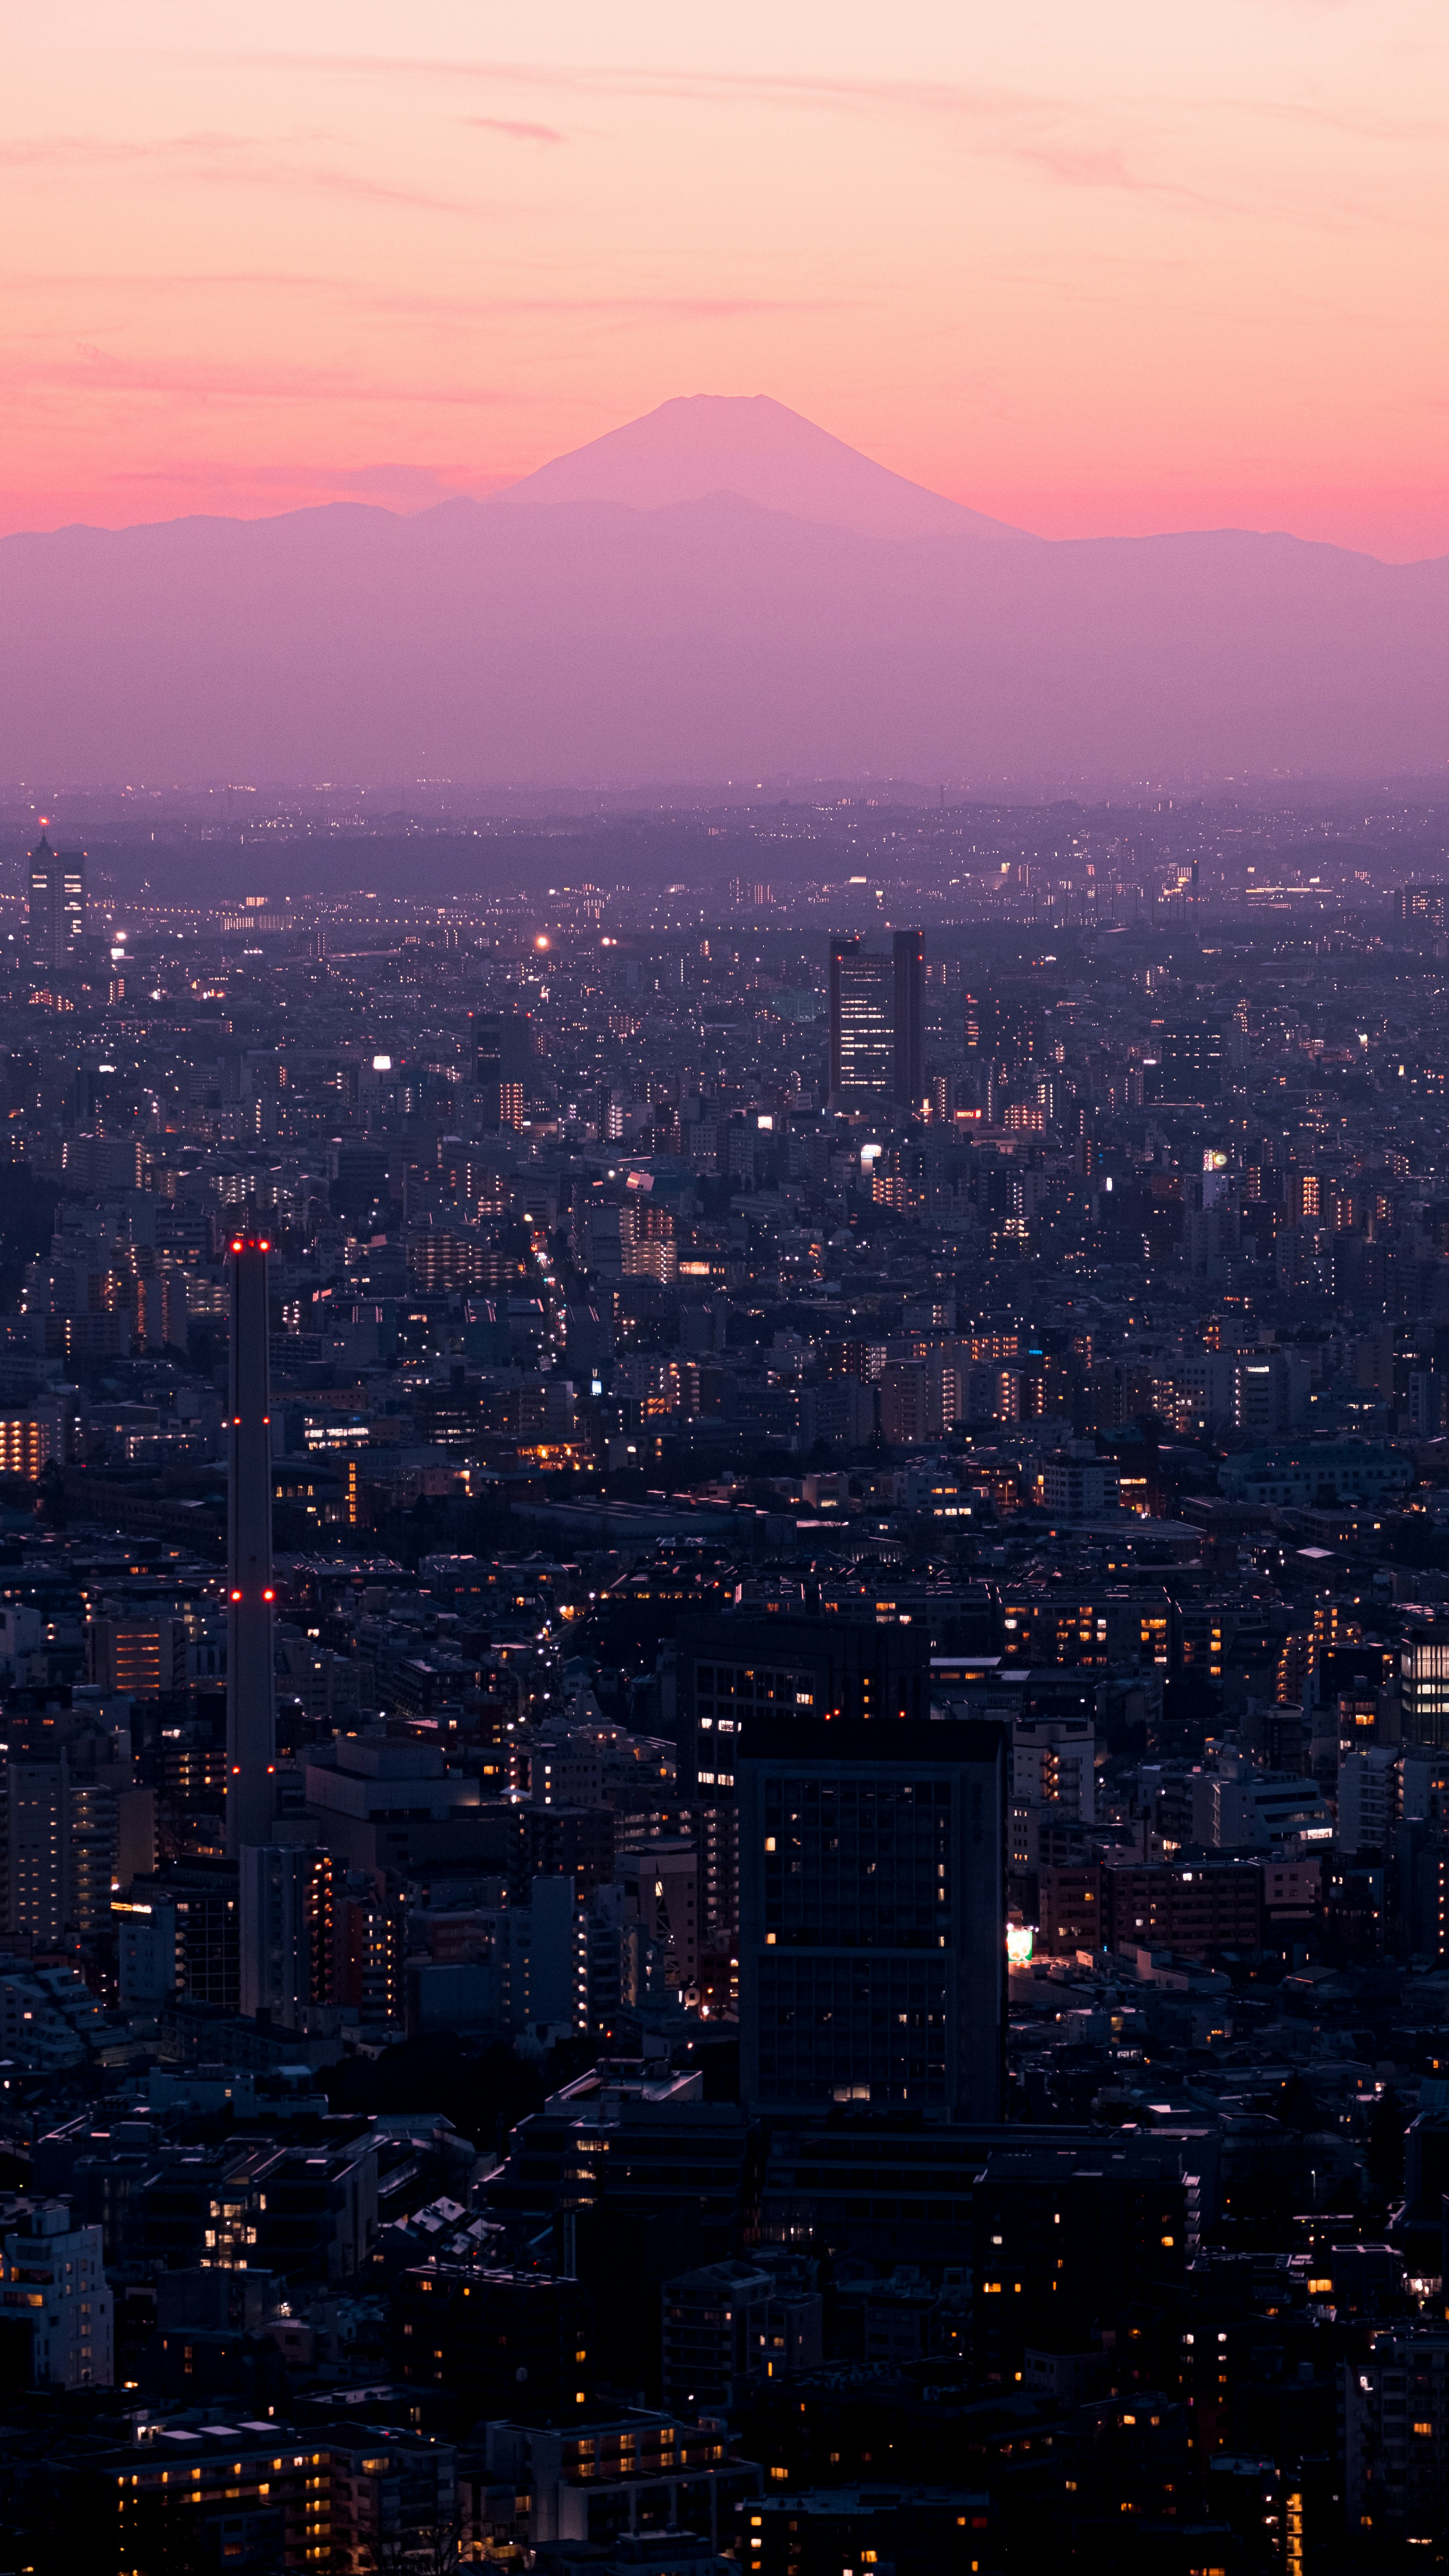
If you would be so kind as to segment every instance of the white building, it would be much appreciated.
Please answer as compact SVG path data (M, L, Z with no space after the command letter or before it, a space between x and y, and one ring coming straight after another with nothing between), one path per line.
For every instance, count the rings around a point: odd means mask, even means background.
M1192 1836L1197 1843L1224 1849L1253 1848L1283 1842L1310 1847L1333 1839L1334 1821L1315 1780L1265 1776L1234 1778L1204 1771L1192 1780Z
M1011 1723L1011 1774L1009 1800L1010 1857L1013 1868L1036 1868L1040 1862L1040 1835L1043 1825L1095 1820L1095 1732L1090 1720L1074 1717L1013 1717Z
M1344 1853L1384 1848L1398 1815L1400 1757L1396 1747L1367 1747L1344 1755L1339 1762L1337 1800L1337 1844Z
M1044 1460L1040 1470L1040 1497L1043 1507L1056 1518L1077 1521L1097 1519L1120 1509L1120 1473L1116 1460L1096 1454L1094 1443L1074 1443L1069 1450Z
M99 2226L71 2227L69 2204L56 2199L35 2202L26 2228L5 2235L2 2296L6 2315L32 2323L32 2379L36 2387L69 2390L112 2385L114 2368L112 2298L102 2259L102 2231Z
M1095 1729L1089 1719L1042 1716L1014 1718L1011 1733L1011 1791L1013 1798L1033 1804L1055 1806L1059 1818L1092 1822L1095 1816Z

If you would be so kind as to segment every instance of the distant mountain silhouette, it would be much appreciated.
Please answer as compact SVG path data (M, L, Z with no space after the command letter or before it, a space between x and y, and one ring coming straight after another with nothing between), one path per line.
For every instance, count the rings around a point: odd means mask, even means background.
M671 404L486 502L454 500L410 518L347 503L254 522L200 517L113 532L77 527L0 542L0 777L68 784L215 779L630 783L880 775L989 785L1135 781L1299 771L1357 779L1441 770L1449 747L1449 558L1405 567L1288 537L1232 531L1060 544L1019 537L898 479L773 404ZM755 488L720 488L721 470Z
M698 396L673 398L646 415L552 461L495 497L505 505L608 501L648 510L728 492L773 511L876 536L958 535L989 539L1018 538L1023 533L897 476L770 397Z

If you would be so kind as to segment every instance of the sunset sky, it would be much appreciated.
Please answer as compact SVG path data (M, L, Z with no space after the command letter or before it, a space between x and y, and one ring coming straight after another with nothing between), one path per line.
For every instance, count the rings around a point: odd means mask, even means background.
M57 0L8 24L0 155L3 203L4 527L119 524L201 510L252 515L349 495L412 509L453 490L484 493L680 392L770 393L898 471L1049 536L1228 525L1284 528L1399 559L1449 551L1449 14L1442 0L1114 0L705 0L705 5L478 5L478 0L250 0L245 11L169 0Z

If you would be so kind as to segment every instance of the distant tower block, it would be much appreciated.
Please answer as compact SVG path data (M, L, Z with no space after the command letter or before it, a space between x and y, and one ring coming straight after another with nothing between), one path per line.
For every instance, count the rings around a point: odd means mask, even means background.
M865 951L857 935L832 936L829 951L830 1077L831 1097L842 1108L879 1109L892 1098L895 1056L894 1019L895 969L892 957Z
M892 943L893 971L893 1086L895 1102L919 1115L924 1088L924 969L922 933L917 929L896 931Z
M52 849L44 832L30 856L29 909L29 954L32 971L39 974L67 969L74 962L86 925L86 860L84 852L60 853Z
M269 1374L268 1241L249 1235L232 1238L228 1429L228 1765L226 1815L228 1853L272 1840L275 1793L274 1587L272 1565L272 1485Z

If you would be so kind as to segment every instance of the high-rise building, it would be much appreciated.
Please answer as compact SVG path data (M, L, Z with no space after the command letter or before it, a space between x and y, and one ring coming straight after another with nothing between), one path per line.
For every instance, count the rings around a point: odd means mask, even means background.
M186 1690L187 1627L182 1617L163 1615L142 1619L101 1618L91 1621L85 1638L90 1681L106 1691L149 1699Z
M337 1968L335 2000L355 2014L363 2032L401 2030L405 2016L406 1913L397 1884L382 1873L357 1872L338 1876L341 1892L334 1902Z
M157 2010L179 1987L179 1969L176 1906L168 1897L149 1893L149 1880L139 1893L134 1884L111 1900L112 1925L116 1936L118 1995L123 2012Z
M1449 911L1449 888L1441 884L1411 883L1396 890L1393 897L1395 921L1417 927L1436 936L1443 936Z
M1335 1842L1343 1853L1387 1850L1397 1817L1401 1757L1394 1745L1371 1745L1339 1753Z
M676 1642L676 1682L682 1789L697 1806L700 1861L699 1925L705 1944L732 1941L738 1919L736 1763L741 1728L756 1716L824 1715L832 1723L929 1718L929 1643L922 1625L768 1615L765 1619L726 1612L680 1619Z
M976 2287L971 2328L976 2371L981 2384L1019 2385L1028 2348L1076 2351L1086 2347L1090 2320L1115 2303L1179 2300L1198 2225L1198 2177L1184 2174L1180 2141L1120 2131L1105 2151L1038 2130L1029 2145L1009 2130L983 2161L973 2188L971 2226Z
M894 1095L896 1103L919 1114L924 1094L924 969L922 933L918 930L896 930L892 940L893 984Z
M239 1855L240 1934L240 2011L249 2018L264 2010L283 2026L305 2029L309 2012L334 2000L336 1987L334 1904L341 1869L330 1853L318 1846L269 1846L244 1848Z
M239 1959L237 1871L235 1862L195 1860L167 1863L160 1871L134 1876L123 1899L113 1900L112 1911L118 1932L123 2002L159 2004L173 1990L192 2001L216 2006L232 2014L238 2009Z
M963 2121L994 2122L1002 2117L1006 1996L1004 1869L1006 1765L1002 1730L985 1720L851 1724L822 1717L771 1716L746 1722L739 1769L741 2098L751 2106L783 2109L852 2102Z
M833 936L829 953L829 989L832 1096L840 1106L868 1108L890 1102L919 1111L924 1093L924 968L922 935L919 930L895 931L889 956L865 950L857 936Z
M1404 1746L1439 1751L1449 1749L1449 1645L1438 1631L1416 1626L1409 1629L1400 1651L1400 1680Z
M1368 2351L1340 2365L1344 2509L1347 2528L1354 2539L1369 2538L1385 2559L1407 2546L1437 2547L1449 2504L1449 2336L1441 2332L1376 2334Z
M228 1642L226 1830L229 1855L271 1843L275 1803L274 1589L272 1563L272 1477L269 1376L268 1240L254 1235L236 1235L231 1240L231 1320L228 1383Z
M110 1923L113 1886L127 1883L137 1868L151 1867L155 1808L152 1791L134 1785L129 1762L91 1757L83 1746L61 1746L56 1752L13 1755L0 1774L0 1928L40 1946L57 1940L65 1930L92 1934Z
M1226 1050L1221 1029L1197 1022L1169 1022L1160 1032L1154 1054L1146 1059L1147 1097L1169 1101L1210 1101L1220 1097Z
M733 2259L691 2270L664 2283L662 2305L662 2384L666 2406L686 2422L722 2413L741 2402L751 2381L818 2365L823 2357L823 2300L819 2291L782 2283L773 2269Z
M25 2225L5 2235L0 2273L5 2283L5 2316L30 2328L30 2375L36 2388L59 2390L108 2387L114 2379L113 2302L103 2260L103 2229L100 2225L72 2226L69 2204L56 2198L33 2201Z
M86 897L86 861L84 852L59 853L51 848L44 833L30 857L29 912L29 952L32 971L42 974L65 970L72 962L85 929Z
M892 1099L895 1080L895 961L891 956L864 951L858 936L833 936L829 949L830 1085L832 1098L842 1107L872 1108Z
M489 1128L518 1128L523 1122L532 1057L532 1017L526 1013L473 1013L471 1024L474 1055L474 1080L483 1098L483 1124Z

